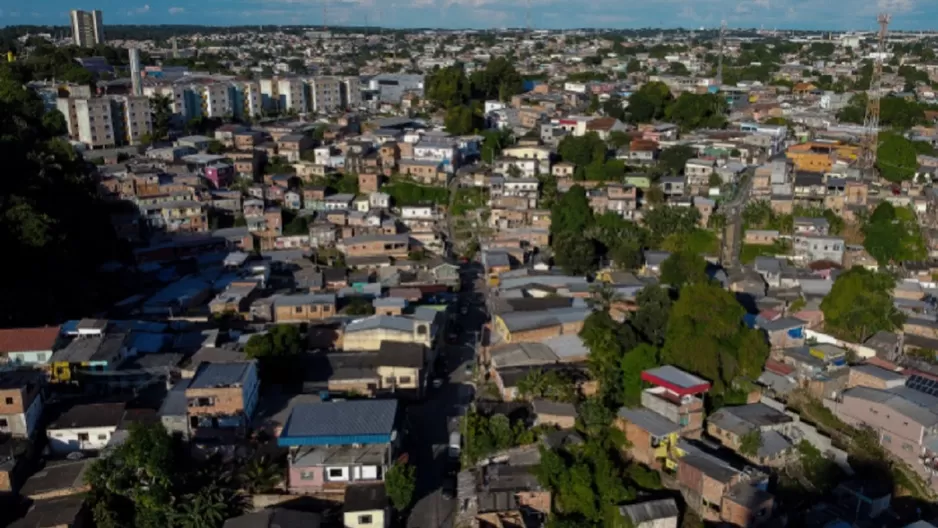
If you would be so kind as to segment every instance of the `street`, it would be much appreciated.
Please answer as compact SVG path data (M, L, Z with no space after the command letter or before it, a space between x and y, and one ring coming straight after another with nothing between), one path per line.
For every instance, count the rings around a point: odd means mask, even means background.
M474 286L464 287L460 295L460 305L470 305L467 315L460 315L457 307L454 322L462 327L455 343L445 345L438 361L440 368L439 376L445 380L439 389L434 389L431 382L425 401L407 407L407 416L409 431L405 444L406 450L417 471L417 482L414 504L407 522L408 528L432 528L453 526L456 510L456 500L443 498L441 491L444 475L448 464L459 464L454 460L448 460L449 433L458 429L458 419L474 398L471 368L475 361L475 339L485 321L484 305L476 296Z

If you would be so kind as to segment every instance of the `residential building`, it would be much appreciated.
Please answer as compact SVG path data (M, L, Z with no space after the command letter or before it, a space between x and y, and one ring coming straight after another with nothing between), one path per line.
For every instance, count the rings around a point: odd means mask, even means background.
M51 358L55 347L60 337L60 327L39 327L37 328L17 328L0 330L0 368L24 365L39 365L47 363Z
M683 434L690 434L703 428L704 408L703 401L701 396L709 390L711 384L705 380L671 365L667 365L642 372L641 376L642 380L654 386L642 391L641 402L643 406L678 424Z
M70 138L84 143L93 149L140 144L142 136L152 134L152 124L150 112L149 99L143 96L107 96L103 97L78 97L58 98L57 107L65 118Z
M752 462L765 466L780 466L786 464L793 445L786 435L788 428L793 421L790 416L763 403L755 403L747 405L723 407L707 418L707 434L726 446L738 452ZM748 436L758 437L757 446L753 449L751 445L747 445Z
M74 405L53 421L46 427L49 447L55 454L64 455L79 451L98 451L104 448L108 443L120 424L125 412L125 405L121 403L100 403L96 404L82 404Z
M38 428L39 422L43 412L43 398L41 392L43 381L43 376L41 372L34 370L14 370L12 371L0 371L0 435L9 435L15 438L32 438Z
M338 78L332 77L315 77L308 79L309 93L308 99L310 111L318 113L328 113L333 112L343 107L342 90L343 81Z
M283 295L275 297L273 306L274 312L274 321L278 323L287 322L304 322L329 318L336 316L336 296L332 294L305 294L303 295Z
M411 317L376 315L352 321L346 325L343 340L345 350L368 351L379 351L384 341L403 343L414 343L422 345L429 349L434 349L439 340L438 331L438 323L434 320L423 320Z
M410 237L406 234L396 234L392 235L363 235L344 238L336 246L345 253L347 257L388 256L399 258L407 258L411 248Z
M76 46L86 48L92 48L99 44L103 44L105 40L102 15L102 11L98 10L89 11L75 10L70 10L70 21L73 41Z
M830 261L842 266L845 249L845 243L843 238L839 237L816 235L804 235L796 234L794 237L794 243L793 248L795 256L807 263L819 261Z
M630 521L630 525L636 528L677 528L680 512L674 499L668 498L664 499L648 500L619 507L620 514Z
M205 438L215 437L224 440L233 440L244 435L257 407L259 395L259 381L255 361L226 363L202 363L185 390L188 424L190 435Z
M317 513L306 512L287 508L274 507L263 509L227 519L222 528L319 528L322 524L322 516Z
M386 528L390 526L392 517L384 483L371 483L346 487L342 510L344 528Z
M287 488L292 493L344 493L348 487L363 484L381 483L388 468L394 460L400 438L396 427L398 416L398 401L389 400L356 400L301 404L294 407L277 441L278 445L289 449Z

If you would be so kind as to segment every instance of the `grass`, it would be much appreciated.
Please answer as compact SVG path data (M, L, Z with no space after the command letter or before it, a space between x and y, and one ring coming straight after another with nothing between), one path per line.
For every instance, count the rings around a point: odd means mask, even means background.
M785 244L778 242L770 245L746 244L742 244L740 252L740 261L745 264L751 263L759 256L773 256L787 253L789 249Z

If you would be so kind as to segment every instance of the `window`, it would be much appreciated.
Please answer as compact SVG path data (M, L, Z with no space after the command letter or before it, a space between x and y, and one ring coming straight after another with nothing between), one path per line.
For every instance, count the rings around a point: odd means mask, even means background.
M396 378L394 377L386 377L385 379L385 383L389 385L394 385L396 382Z
M411 382L411 378L408 376L403 376L399 377L399 382L402 384L407 384Z
M299 306L295 307L295 313L297 314L301 314L303 310L303 308L302 306Z
M4 429L8 428L8 423L7 419L1 418L0 419L0 429Z
M344 467L337 467L333 468L327 468L327 475L329 480L346 481L348 480L348 468Z
M314 475L312 471L301 471L300 475L300 479L303 480L312 480L314 479Z
M105 440L107 439L107 435L105 434L101 434L97 436L98 441L99 440Z
M8 405L12 405L13 403L13 399L12 397L9 397L5 398L5 403Z
M358 520L358 524L363 525L368 525L372 524L373 520L372 515L359 515Z
M88 433L79 433L78 432L77 437L80 442L85 442L89 441L89 437L90 438Z

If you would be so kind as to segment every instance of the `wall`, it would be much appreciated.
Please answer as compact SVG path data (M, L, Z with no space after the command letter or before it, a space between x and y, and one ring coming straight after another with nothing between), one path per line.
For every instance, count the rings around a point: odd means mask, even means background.
M858 398L850 397L848 393L843 398L843 402L824 403L835 407L831 410L845 422L852 425L866 425L874 429L879 436L881 445L890 452L914 467L918 465L918 456L921 452L921 444L925 431L921 424L882 404Z
M195 398L214 398L214 405L201 407L188 407L188 416L217 415L233 415L242 413L245 408L241 387L221 387L219 388L190 388L186 390L186 397L188 401Z
M288 485L291 491L310 492L321 489L324 483L323 468L319 467L296 468L290 467L288 474Z
M344 528L381 528L389 525L387 522L388 518L385 514L385 510L366 510L355 512L345 512L343 515ZM370 522L366 523L359 522L361 517L366 515L371 516Z
M49 446L55 454L65 454L82 450L99 450L105 447L116 429L116 426L89 428L82 428L50 430L46 433L49 438ZM83 433L88 435L88 440L83 442L79 442L78 435Z
M670 517L652 520L639 523L635 528L677 528L678 520L676 516L674 517Z

